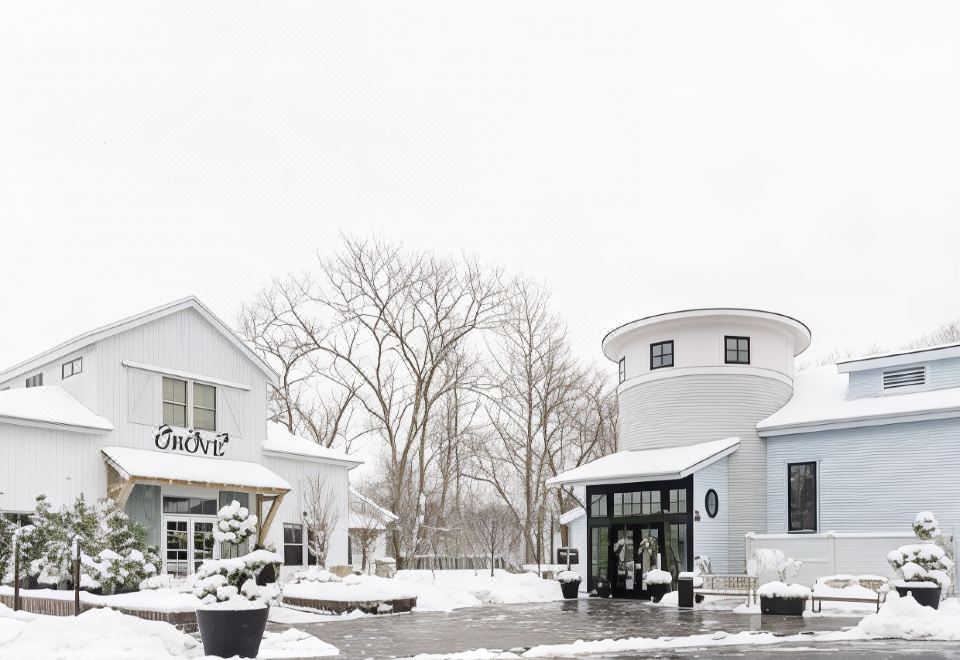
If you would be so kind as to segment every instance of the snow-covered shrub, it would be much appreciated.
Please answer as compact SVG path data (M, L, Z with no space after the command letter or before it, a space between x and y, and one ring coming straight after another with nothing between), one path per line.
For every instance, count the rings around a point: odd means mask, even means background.
M648 585L657 585L672 584L672 575L667 571L658 569L654 569L646 573L644 577Z
M945 548L938 544L942 535L935 517L930 511L924 511L917 514L913 524L914 531L921 543L904 545L888 553L887 560L900 575L906 583L929 583L938 585L945 592L952 583L950 574L955 565Z
M556 577L557 581L561 583L566 583L581 582L582 580L581 576L577 573L573 571L564 570L559 572Z
M4 518L0 516L0 584L7 582L6 575L11 558L14 535L16 531L16 526Z
M756 550L747 563L747 571L749 575L758 576L766 572L776 573L780 582L785 582L789 578L798 574L802 566L802 562L791 558L787 558L781 550L770 548L762 548Z
M101 588L106 592L136 589L141 581L155 574L159 559L154 551L146 545L146 529L131 520L113 500L104 500L90 507L82 495L69 507L65 506L54 512L45 496L40 495L32 515L33 525L21 529L21 560L27 574L34 577L44 586L55 587L63 583L72 585L73 544L75 538L79 536L81 547L81 586L85 588Z
M264 567L271 564L278 565L282 563L282 556L266 550L257 550L246 555L231 559L209 560L202 563L196 573L196 579L193 594L205 604L238 600L267 600L277 597L279 590L275 588L261 588L256 583L257 576Z
M233 500L230 504L221 508L218 513L218 521L213 533L214 538L221 543L228 543L239 545L245 542L256 533L258 520L257 516L251 514L247 507L242 507L237 500Z
M942 535L938 522L932 512L928 511L921 511L916 516L913 525L914 532L919 539L924 540L932 540Z
M798 584L787 584L781 581L771 581L760 586L757 590L758 597L792 599L808 599L811 595L811 589L805 586Z
M141 581L139 585L139 590L145 590L168 589L173 587L173 576L165 573L163 574L156 574Z
M708 555L698 555L694 557L694 573L698 575L706 575L712 573L711 560Z

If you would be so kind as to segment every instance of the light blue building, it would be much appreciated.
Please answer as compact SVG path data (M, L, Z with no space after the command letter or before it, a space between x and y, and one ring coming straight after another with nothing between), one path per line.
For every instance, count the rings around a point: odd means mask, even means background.
M658 559L671 573L692 569L695 557L708 557L713 573L744 573L747 558L756 548L775 547L804 562L801 581L838 573L892 575L885 553L911 537L911 524L917 511L933 510L953 543L960 513L960 344L869 357L796 372L794 358L810 345L810 330L794 318L763 311L725 308L689 310L648 317L617 328L603 339L604 354L619 365L620 451L557 476L551 483L581 492L587 510L564 514L573 544L579 546L586 589L593 589L599 581L609 581L616 596L641 597L646 589L644 577ZM643 551L652 538L657 554Z

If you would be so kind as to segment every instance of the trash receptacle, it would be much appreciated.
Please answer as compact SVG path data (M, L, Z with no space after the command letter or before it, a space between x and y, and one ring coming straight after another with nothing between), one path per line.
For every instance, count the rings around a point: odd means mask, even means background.
M692 608L694 605L694 573L690 572L681 572L678 577L678 606L682 608Z

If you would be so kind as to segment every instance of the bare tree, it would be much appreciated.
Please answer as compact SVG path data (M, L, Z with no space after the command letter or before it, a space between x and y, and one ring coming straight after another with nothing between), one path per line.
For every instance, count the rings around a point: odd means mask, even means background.
M361 570L368 572L370 565L370 559L377 541L384 532L389 521L385 519L379 508L373 505L365 498L358 498L351 495L351 504L352 514L348 532L355 549L359 549L361 556Z
M301 484L301 489L304 499L304 508L303 517L308 533L307 543L308 549L315 557L318 565L325 566L333 532L338 522L339 514L336 504L339 498L323 472L318 470Z
M501 309L499 273L482 267L472 258L447 259L428 253L411 253L384 241L345 239L341 250L321 262L317 282L306 275L275 283L264 294L270 301L260 301L258 316L270 321L248 322L248 333L261 338L265 325L271 329L271 342L261 340L261 352L273 354L282 366L293 362L311 373L310 380L327 382L343 397L326 409L334 420L344 420L349 409L361 411L365 430L375 432L383 445L385 502L402 518L391 533L392 549L399 567L425 543L418 531L425 522L431 453L430 435L436 404L465 383L472 373L466 346L476 332L495 326Z
M490 574L493 578L497 555L502 556L516 538L518 531L511 510L504 503L496 501L479 502L464 509L462 526L466 533L466 537L477 554L489 558Z
M542 560L544 527L547 519L547 480L554 475L551 466L558 462L552 455L561 450L565 416L562 411L569 401L572 386L578 377L576 364L571 355L563 324L550 310L548 293L529 280L517 278L511 283L506 320L497 330L483 391L490 430L476 445L476 458L469 477L489 484L509 509L523 534L525 560L529 562Z

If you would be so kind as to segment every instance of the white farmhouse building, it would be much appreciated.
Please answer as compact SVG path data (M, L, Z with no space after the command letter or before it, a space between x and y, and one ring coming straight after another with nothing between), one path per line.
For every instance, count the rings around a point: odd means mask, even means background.
M644 318L614 329L603 340L603 353L619 365L620 445L617 452L556 476L550 483L573 487L583 494L586 510L564 514L572 544L579 546L588 591L604 580L617 596L644 596L644 576L657 559L674 574L694 568L694 557L708 557L713 573L744 573L747 556L757 547L777 547L805 562L801 580L837 573L890 573L885 554L909 537L915 513L934 509L945 531L953 537L960 511L960 344L866 358L796 373L793 359L810 345L810 330L795 318L758 310L723 308L680 311ZM656 541L656 555L640 550L646 537Z
M348 473L360 461L295 436L267 420L267 384L277 376L231 330L196 298L189 297L83 334L0 373L0 512L14 519L30 515L36 496L44 493L55 507L70 503L82 493L91 502L109 495L123 504L130 517L147 526L149 543L158 547L168 574L192 573L202 560L222 555L212 533L218 509L235 499L257 513L260 523L258 541L283 553L287 567L303 566L310 561L304 522L304 487L308 480L323 479L339 513L327 563L348 563Z

